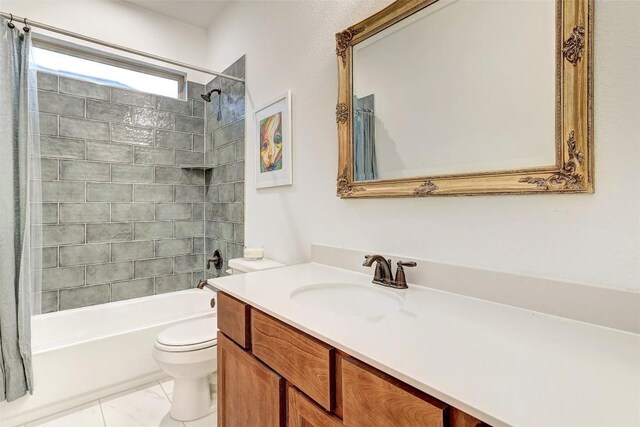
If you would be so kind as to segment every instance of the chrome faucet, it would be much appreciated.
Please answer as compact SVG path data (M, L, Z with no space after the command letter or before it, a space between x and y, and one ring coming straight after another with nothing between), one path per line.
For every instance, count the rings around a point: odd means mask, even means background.
M404 289L408 288L404 271L404 267L417 267L417 262L408 262L398 261L396 275L394 280L391 270L391 259L388 260L381 255L366 255L362 266L371 267L374 261L376 262L376 267L372 283L388 287L399 289Z

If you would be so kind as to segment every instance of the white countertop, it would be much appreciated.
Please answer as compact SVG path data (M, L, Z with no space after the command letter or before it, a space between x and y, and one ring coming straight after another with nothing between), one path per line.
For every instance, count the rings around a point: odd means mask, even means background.
M290 293L304 286L321 283L343 283L370 284L371 276L314 263L208 280L217 288L409 384L492 425L584 427L640 427L640 335L611 329L413 285L408 290L389 290L403 298L402 310L374 320L332 314L301 305L290 298Z

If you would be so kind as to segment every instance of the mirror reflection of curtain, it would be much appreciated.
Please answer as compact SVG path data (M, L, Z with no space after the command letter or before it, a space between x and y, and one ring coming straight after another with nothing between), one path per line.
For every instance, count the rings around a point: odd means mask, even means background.
M354 164L354 178L356 181L369 180L374 180L378 178L375 149L375 123L374 102L373 104L374 95L369 95L359 99L354 96L354 132L353 136Z
M17 27L10 28L6 19L0 17L0 109L0 208L2 223L0 230L0 401L11 401L33 392L31 337L31 314L40 310L42 268L41 259L42 235L40 167L39 133L37 108L37 74L33 65L31 32L21 33Z

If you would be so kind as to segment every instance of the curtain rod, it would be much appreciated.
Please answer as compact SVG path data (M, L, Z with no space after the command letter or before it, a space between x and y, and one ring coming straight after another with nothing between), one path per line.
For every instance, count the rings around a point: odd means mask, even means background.
M19 16L13 15L13 20L18 24L25 23L29 26L35 27L88 42L111 48L165 63L196 71L239 82L245 82L245 79L225 74L200 67L184 63L163 57L111 43L87 36L69 31L42 23L24 18ZM11 14L0 11L0 16L11 20Z

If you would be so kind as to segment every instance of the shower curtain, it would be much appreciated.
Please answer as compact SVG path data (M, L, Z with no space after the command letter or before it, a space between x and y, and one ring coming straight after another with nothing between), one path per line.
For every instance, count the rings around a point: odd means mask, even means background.
M10 28L6 19L0 17L0 220L0 306L0 401L6 400L11 401L33 392L33 384L31 360L31 314L40 311L41 281L41 249L42 245L41 218L41 206L40 161L37 97L37 74L32 65L32 46L30 32L22 33L16 28Z
M376 162L375 141L375 116L372 110L357 107L354 116L354 176L356 181L367 180L373 180L378 178Z

